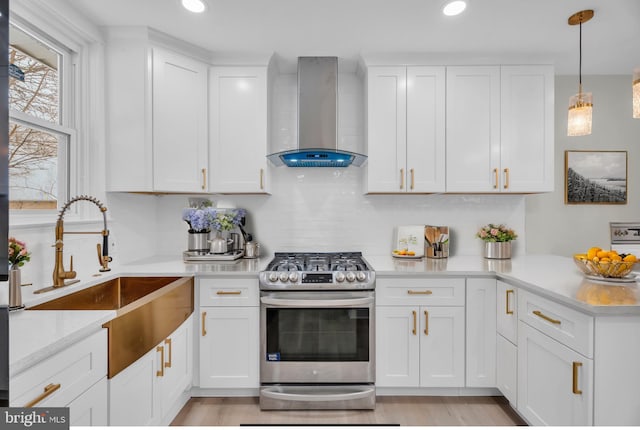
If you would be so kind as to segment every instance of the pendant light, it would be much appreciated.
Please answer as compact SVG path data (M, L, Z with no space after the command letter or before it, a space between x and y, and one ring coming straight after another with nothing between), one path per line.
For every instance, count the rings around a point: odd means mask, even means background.
M572 15L568 20L569 25L579 25L580 30L579 61L579 92L570 98L568 114L568 127L567 136L581 136L591 134L592 124L592 93L583 93L582 88L582 75L581 71L582 63L582 24L590 20L594 15L594 10L583 10Z
M634 69L632 85L633 91L633 118L640 119L640 68Z

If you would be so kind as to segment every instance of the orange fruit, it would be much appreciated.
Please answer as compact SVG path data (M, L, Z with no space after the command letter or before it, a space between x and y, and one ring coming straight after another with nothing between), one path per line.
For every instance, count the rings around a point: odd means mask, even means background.
M596 252L596 256L601 259L604 258L608 258L610 252L603 250Z
M634 264L637 260L637 257L631 253L623 258L623 261L628 262L634 262Z
M589 249L587 253L587 257L590 261L591 260L596 256L599 251L601 251L601 248L595 247L593 247Z

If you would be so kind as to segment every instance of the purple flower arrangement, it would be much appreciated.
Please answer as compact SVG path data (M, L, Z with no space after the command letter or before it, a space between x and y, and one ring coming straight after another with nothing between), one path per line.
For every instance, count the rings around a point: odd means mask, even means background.
M245 209L217 209L210 207L203 208L185 208L182 212L182 218L189 226L189 233L205 233L209 232L213 229L219 231L223 231L230 230L241 224L243 219L246 215Z

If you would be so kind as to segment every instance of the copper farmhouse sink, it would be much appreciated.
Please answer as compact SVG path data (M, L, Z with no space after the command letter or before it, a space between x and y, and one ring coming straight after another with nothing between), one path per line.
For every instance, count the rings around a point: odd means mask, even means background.
M172 333L192 314L194 305L193 277L119 277L30 308L34 310L116 310L116 317L102 326L108 329L108 377L111 378L141 357Z

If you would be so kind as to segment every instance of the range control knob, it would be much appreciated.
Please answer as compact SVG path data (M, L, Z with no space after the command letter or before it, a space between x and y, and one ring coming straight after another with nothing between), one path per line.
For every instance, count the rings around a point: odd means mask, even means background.
M278 280L278 276L277 272L270 272L268 276L269 281L274 282L276 282Z
M289 276L287 272L282 272L279 277L280 281L285 282L289 279Z
M360 271L356 273L356 279L360 282L364 281L366 278L366 274L364 272Z
M296 272L291 272L288 277L289 281L294 283L298 281L298 273Z
M346 277L346 278L348 282L352 282L356 279L356 275L352 272L347 272Z
M340 272L337 272L335 276L336 281L339 282L344 282L345 278L345 277L344 273Z

